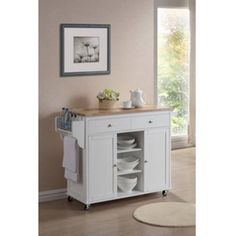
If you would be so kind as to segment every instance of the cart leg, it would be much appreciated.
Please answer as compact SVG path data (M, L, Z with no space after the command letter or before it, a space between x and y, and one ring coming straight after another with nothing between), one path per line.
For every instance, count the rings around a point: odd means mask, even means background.
M70 196L68 196L67 200L70 202L74 199Z
M167 192L169 191L165 190L164 190L162 191L162 195L163 197L167 196Z
M90 204L84 204L84 210L89 210L90 206Z

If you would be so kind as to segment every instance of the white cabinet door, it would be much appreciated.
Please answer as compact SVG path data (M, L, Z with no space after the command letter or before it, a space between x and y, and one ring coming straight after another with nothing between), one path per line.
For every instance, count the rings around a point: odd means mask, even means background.
M146 131L145 138L145 161L144 165L145 177L145 191L163 190L169 187L169 150L168 152L169 146L169 128L156 128L152 129Z
M90 136L89 139L89 177L89 195L90 201L94 201L103 199L109 196L113 193L113 175L114 145L114 139L113 135L101 135L97 136Z

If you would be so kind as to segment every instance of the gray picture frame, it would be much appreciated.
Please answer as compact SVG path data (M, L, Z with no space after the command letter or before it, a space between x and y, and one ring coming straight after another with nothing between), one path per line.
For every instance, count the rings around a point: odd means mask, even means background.
M69 76L77 76L96 75L103 75L110 74L111 72L111 48L110 43L111 25L109 24L60 24L60 76L64 77ZM107 57L106 64L107 62L106 70L92 71L76 71L71 72L69 71L65 71L65 52L66 48L65 41L65 29L69 29L67 28L93 28L104 29L104 27L107 31Z

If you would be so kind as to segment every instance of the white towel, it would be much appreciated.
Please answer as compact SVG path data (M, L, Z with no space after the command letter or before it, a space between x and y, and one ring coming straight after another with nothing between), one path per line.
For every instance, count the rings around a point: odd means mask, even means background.
M78 168L77 167L77 162L78 164L77 157L78 153L77 148L77 143L75 138L69 136L65 136L63 142L64 140L64 148L63 163L63 167L73 172L76 172Z
M78 178L79 180L78 175L76 172L73 172L65 168L64 176L65 178L73 181L77 183L78 183Z
M77 140L72 137L68 136L65 136L63 142L64 142L64 146L63 165L64 169L65 167L65 172L64 177L67 179L69 179L75 182L79 182L78 181L79 172L78 174L79 166L79 148L77 144Z

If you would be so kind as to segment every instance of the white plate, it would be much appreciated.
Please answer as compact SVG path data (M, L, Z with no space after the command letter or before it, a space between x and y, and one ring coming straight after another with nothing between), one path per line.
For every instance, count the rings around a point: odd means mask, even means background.
M135 138L133 136L127 135L120 135L119 137L118 135L117 141L118 145L126 145L133 144L135 142Z
M133 143L135 144L132 144L128 146L127 145L125 146L118 145L118 149L120 150L124 150L131 149L137 146L137 143Z

